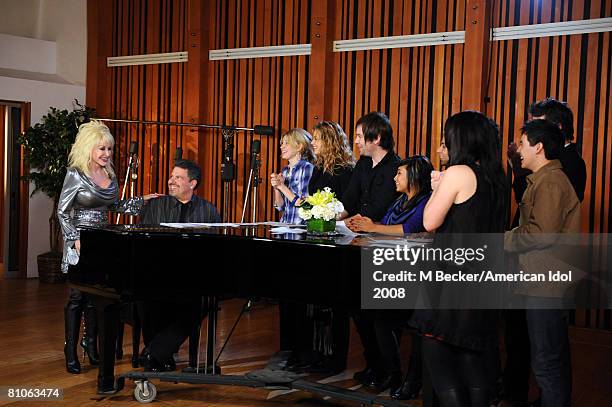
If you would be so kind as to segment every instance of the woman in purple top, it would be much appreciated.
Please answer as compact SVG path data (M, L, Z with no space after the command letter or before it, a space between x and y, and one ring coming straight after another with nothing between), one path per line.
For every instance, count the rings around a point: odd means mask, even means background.
M395 178L396 190L402 194L387 211L380 223L374 223L370 218L358 215L352 219L350 227L354 232L372 232L376 233L401 236L405 234L422 232L426 231L423 225L423 212L426 204L431 194L431 180L430 175L433 168L428 158L424 156L412 156L399 162Z

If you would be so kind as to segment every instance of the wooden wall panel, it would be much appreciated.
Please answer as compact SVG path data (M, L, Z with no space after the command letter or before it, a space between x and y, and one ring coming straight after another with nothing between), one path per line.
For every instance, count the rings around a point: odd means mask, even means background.
M94 44L101 48L98 60L98 76L94 82L96 93L88 92L88 104L95 106L101 117L168 122L185 122L185 111L189 101L185 97L186 89L186 64L180 63L106 68L106 56L118 56L185 51L187 30L187 0L115 0L111 2L102 2L93 5L101 16L108 17L104 24L98 19L99 31L108 31L107 38ZM130 142L138 141L138 154L140 158L139 178L136 193L165 192L175 150L179 146L183 147L185 158L195 159L197 155L197 132L188 130L184 127L110 123L109 126L116 139L114 162L118 178L122 183L126 171Z
M437 164L438 160L435 152L439 145L444 120L451 114L461 110L463 51L463 44L383 50L345 52L334 54L335 63L334 76L335 87L333 91L336 98L331 119L339 122L352 140L355 122L364 114L375 110L385 112L391 120L398 154L403 157L418 154L429 155ZM342 1L341 9L337 12L336 39L349 39L463 30L465 26L465 0L446 1L426 0L419 2L400 0L382 2L362 0L358 1Z
M208 85L212 91L210 108L206 118L210 123L250 127L260 124L273 126L276 130L274 136L261 136L240 132L234 138L234 159L237 165L237 180L230 185L230 208L228 219L233 221L240 220L241 212L250 169L250 145L255 138L261 140L261 152L262 158L261 177L267 179L270 173L281 171L279 148L280 136L289 129L295 127L306 127L308 101L308 68L309 58L305 56L261 58L242 60L210 61ZM211 28L211 49L235 48L309 43L309 17L311 13L311 4L307 1L219 1L215 2L211 11L214 18ZM204 163L205 184L211 187L211 199L219 208L223 208L223 188L219 171L223 148L223 139L220 131L207 131L211 139L209 155ZM272 219L277 216L272 206L273 194L269 183L265 182L260 186L258 206L258 220Z
M519 129L528 117L529 106L533 101L551 97L567 101L574 113L575 127L575 139L587 164L587 184L582 209L583 231L606 232L611 230L610 205L610 167L606 161L612 136L609 118L610 106L610 32L579 35L562 36L493 42L490 88L491 102L486 112L500 124L505 145L519 137ZM523 25L606 17L612 16L612 3L605 0L596 0L588 2L570 1L507 1L496 4L493 22L495 26Z

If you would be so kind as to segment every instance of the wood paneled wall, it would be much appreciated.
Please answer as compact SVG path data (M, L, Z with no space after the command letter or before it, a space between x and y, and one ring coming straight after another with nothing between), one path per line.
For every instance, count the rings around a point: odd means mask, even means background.
M95 26L89 30L90 41L97 49L97 55L89 55L88 71L87 104L96 108L99 117L158 121L163 122L186 122L187 64L162 64L106 68L106 57L183 51L187 49L187 0L114 0L88 3L88 13ZM130 143L134 141L138 142L138 154L140 158L138 193L165 191L176 147L183 146L186 158L197 159L197 132L174 126L147 126L135 124L107 123L116 138L116 144L114 160L116 172L121 180L126 172ZM90 63L94 57L97 64Z
M355 122L363 115L373 110L385 112L391 120L398 154L403 157L418 154L428 155L437 162L435 151L439 147L443 123L448 116L461 110L463 65L463 44L451 45L334 53L334 71L333 102L331 119L339 122L344 128L351 140ZM336 16L336 40L419 34L446 31L463 31L465 26L465 0L438 1L434 0L415 2L411 0L389 1L342 1Z
M294 56L217 61L210 61L207 85L210 92L210 104L204 122L229 125L251 127L260 124L273 126L277 130L274 136L260 136L247 132L238 133L234 138L234 157L237 164L237 181L230 184L230 210L228 220L240 220L241 212L250 169L250 144L255 139L260 139L262 157L261 176L267 179L270 173L281 171L279 144L283 132L294 127L305 127L308 107L309 60L308 56ZM212 17L210 43L211 49L256 47L276 45L309 43L311 6L309 1L232 1L218 0L211 3L210 12ZM219 131L208 131L206 149L208 153L204 161L205 185L218 187L211 189L210 198L222 209L223 205L221 182L219 170L223 149L222 137ZM273 219L276 215L272 206L273 194L269 183L265 182L260 187L258 206L258 220Z
M568 101L575 114L576 140L587 163L588 176L587 189L582 211L585 231L610 232L612 221L610 202L611 173L609 159L612 155L611 50L610 33L602 33L490 42L487 70L473 66L474 51L463 44L384 50L332 53L331 44L335 40L448 31L473 31L473 11L486 1L474 0L243 0L88 0L89 29L87 103L107 117L249 126L270 124L276 128L275 136L257 136L250 133L237 133L234 152L238 179L231 184L229 220L239 220L248 174L250 145L253 139L262 139L262 178L280 169L279 140L282 133L293 127L311 128L315 122L325 119L338 121L352 140L355 121L370 110L381 110L390 115L399 155L427 154L437 163L436 152L446 117L468 107L465 94L474 92L465 79L468 70L479 69L485 73L488 101L482 101L485 112L499 123L505 145L516 138L532 101L550 96ZM223 208L220 166L223 143L220 132L208 130L197 131L165 126L117 125L113 129L117 139L116 160L118 174L122 178L130 141L138 140L142 159L138 194L164 190L175 147L182 144L187 158L197 159L203 168L204 182L198 193ZM612 3L608 0L500 0L491 2L490 23L495 27L567 21L612 16ZM208 61L208 49L300 44L312 43L312 55L220 61ZM111 56L188 50L190 62L134 67L106 68L106 57ZM275 218L269 183L260 186L258 220ZM610 313L577 315L577 325L610 328Z
M500 125L505 145L520 137L520 128L527 119L529 106L532 102L549 96L567 101L574 113L575 129L575 140L587 165L587 184L582 209L583 231L608 232L612 229L612 220L610 203L611 185L609 158L612 154L612 102L611 97L612 83L610 74L611 64L610 40L611 32L589 34L526 39L507 41L496 41L492 43L490 92L491 101L486 112ZM604 0L580 1L516 1L507 0L496 3L494 10L493 25L499 27L610 17L612 13L612 2Z

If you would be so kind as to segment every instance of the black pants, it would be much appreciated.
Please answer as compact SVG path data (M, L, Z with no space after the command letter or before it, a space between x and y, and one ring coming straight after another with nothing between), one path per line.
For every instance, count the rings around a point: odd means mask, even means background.
M174 354L202 320L206 314L206 310L202 305L202 300L199 298L193 298L178 302L146 302L144 308L144 315L141 316L143 323L143 336L151 354L158 362L163 363L171 360Z
M309 357L312 347L312 339L313 335L312 328L312 321L309 322L307 318L306 304L301 304L289 302L279 302L279 309L280 350L284 351L291 351L296 361Z
M493 394L495 382L498 371L497 350L491 350L479 352L457 347L429 337L423 337L422 347L423 357L430 375L433 386L439 399L441 407L489 407Z
M503 392L502 397L515 403L526 403L528 399L530 368L530 344L525 310L517 309L508 309L503 312L503 316L505 324L505 347L507 356L503 376Z
M314 364L319 362L333 370L342 370L346 367L349 343L350 328L348 311L338 308L322 308L315 305L281 302L279 306L280 336L280 344L281 350L288 350L292 352L293 361L297 363ZM323 352L318 348L316 338L322 329L331 331L331 352Z
M363 353L368 367L375 369L380 375L398 373L401 371L401 365L399 348L402 330L408 315L404 312L395 310L386 311L363 310L353 315L353 319L364 349Z

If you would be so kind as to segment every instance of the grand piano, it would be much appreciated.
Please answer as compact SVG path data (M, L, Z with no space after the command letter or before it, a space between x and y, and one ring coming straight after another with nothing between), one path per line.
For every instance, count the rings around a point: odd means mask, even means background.
M361 248L367 244L367 239L347 236L315 237L304 234L271 234L270 226L190 228L183 229L127 225L115 225L96 229L85 228L81 232L81 254L79 264L70 268L67 280L71 286L93 295L98 313L100 345L99 389L121 390L124 381L114 381L114 351L119 303L136 300L178 298L186 296L235 297L248 298L259 297L356 309L360 308L360 272ZM137 381L135 394L140 401L150 401L156 394L149 379L195 383L227 384L256 387L298 389L314 392L366 405L408 405L369 394L309 382L286 372L270 372L262 371L249 376L226 376L215 374L177 373L171 372L157 373L133 372L124 376ZM214 333L215 313L209 316L209 333ZM207 360L214 351L214 344L209 341Z

